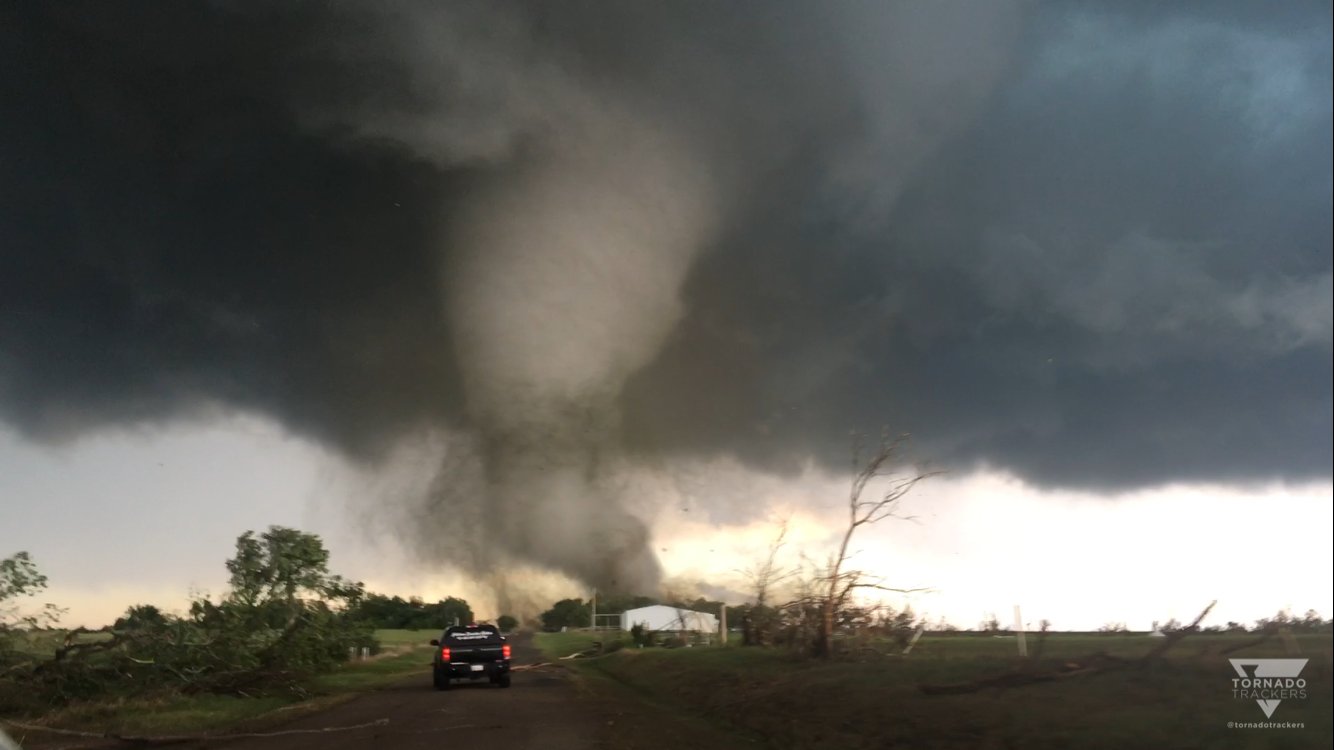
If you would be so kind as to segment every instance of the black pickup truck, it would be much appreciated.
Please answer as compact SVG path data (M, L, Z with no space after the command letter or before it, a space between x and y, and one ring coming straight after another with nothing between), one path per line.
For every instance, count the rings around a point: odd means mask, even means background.
M475 681L485 677L492 683L504 688L510 687L511 681L510 669L511 649L505 638L494 625L453 626L446 629L440 639L429 642L437 647L433 662L433 683L437 690L449 690L453 679L467 679Z

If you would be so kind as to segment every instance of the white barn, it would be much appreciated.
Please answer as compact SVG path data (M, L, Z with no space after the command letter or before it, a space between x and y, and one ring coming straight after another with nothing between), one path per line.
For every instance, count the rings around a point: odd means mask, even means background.
M636 625L642 625L647 632L682 632L717 633L719 629L718 618L712 614L662 605L653 605L625 611L621 618L621 629L628 631Z

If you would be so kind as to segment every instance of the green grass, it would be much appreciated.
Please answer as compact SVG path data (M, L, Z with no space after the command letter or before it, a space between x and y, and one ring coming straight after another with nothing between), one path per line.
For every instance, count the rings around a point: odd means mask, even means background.
M333 671L301 680L297 690L247 697L216 695L180 695L92 702L70 706L43 717L41 723L64 728L137 734L188 734L229 729L257 729L290 719L303 713L322 709L365 692L390 685L413 675L422 675L423 681L428 673L432 649L427 631L382 631L376 633L384 647L382 654L371 659L350 661Z
M265 719L287 718L303 704L291 696L244 697L216 695L195 695L154 698L139 698L78 704L67 707L34 723L81 730L115 732L123 734L162 734L197 733L243 725L249 726Z
M1014 640L979 637L923 638L909 657L862 652L860 656L821 661L802 658L778 648L624 649L599 658L572 662L582 673L612 678L650 702L707 717L768 738L776 748L845 748L920 747L947 750L981 747L1059 748L1188 747L1210 748L1329 747L1334 737L1330 707L1334 694L1331 678L1331 636L1303 636L1297 641L1307 659L1308 699L1284 701L1274 719L1305 722L1302 730L1229 730L1227 721L1259 721L1265 718L1254 701L1233 700L1229 656L1286 657L1282 643L1271 642L1226 656L1217 652L1251 637L1192 636L1173 647L1168 660L1036 685L951 696L929 696L918 691L918 684L961 682L1010 671L1019 665ZM1051 635L1040 666L1049 667L1098 651L1129 657L1139 657L1161 641L1143 636ZM575 644L577 634L542 634L538 643L558 651Z
M308 689L320 693L361 692L386 686L402 679L408 675L419 673L424 675L428 670L432 656L432 647L424 642L421 647L407 647L403 650L362 662L352 661L332 672L313 677L308 682Z
M22 631L12 634L15 638L15 646L20 653L24 653L32 657L45 658L52 656L58 648L64 646L69 631L62 629L52 629L50 630L32 630ZM92 632L88 633L78 633L73 636L72 643L85 643L109 640L113 634L109 632Z
M599 632L583 631L569 631L561 633L540 633L535 635L534 642L546 660L555 660L574 653L590 650L596 642L602 642L605 646L615 641L629 641L628 635L624 635L619 631L603 631Z
M416 630L390 629L377 629L374 636L384 648L409 645L425 647L429 645L429 641L440 637L442 629Z

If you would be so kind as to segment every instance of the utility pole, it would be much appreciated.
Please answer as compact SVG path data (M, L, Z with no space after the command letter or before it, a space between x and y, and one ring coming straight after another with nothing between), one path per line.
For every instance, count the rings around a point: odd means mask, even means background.
M597 603L596 601L597 591L595 587L592 591L591 600L591 625L595 633L598 631L597 622Z
M1016 604L1014 607L1015 629L1017 640L1019 656L1026 659L1028 655L1027 650L1025 629L1021 614L1020 606Z

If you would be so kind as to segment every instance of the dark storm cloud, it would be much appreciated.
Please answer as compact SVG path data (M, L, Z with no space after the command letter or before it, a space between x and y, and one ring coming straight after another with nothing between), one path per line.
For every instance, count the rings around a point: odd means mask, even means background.
M492 207L636 174L664 187L679 224L644 231L667 247L699 245L661 272L664 310L643 320L645 347L610 361L635 367L602 383L615 416L590 418L633 455L736 455L768 470L792 470L809 457L843 466L849 430L889 426L916 434L919 454L952 468L989 462L1043 484L1114 487L1182 480L1328 477L1330 470L1330 26L1328 5L1226 6L1102 3L1038 4L1019 16L994 3L926 5L880 20L876 4L819 10L800 4L299 4L258 13L230 3L7 5L0 28L0 416L29 436L55 441L103 427L250 409L360 457L426 425L480 430L482 444L530 427L494 416L490 357L464 338L493 321L452 278L469 267L461 236L490 238ZM558 454L589 462L604 446L561 436ZM968 30L1023 23L1017 39Z
M362 454L408 426L447 418L458 409L448 334L441 318L434 243L439 208L460 182L392 144L347 143L303 133L286 101L303 87L331 83L303 69L298 52L312 23L295 15L250 18L188 4L91 4L7 6L0 45L4 101L0 127L4 178L0 182L0 410L11 424L40 439L63 439L100 426L155 421L221 406L267 412L303 433ZM342 73L332 61L313 61L334 81Z
M812 451L835 467L847 461L846 432L885 424L917 434L918 455L954 467L987 462L1042 484L1119 487L1187 480L1329 477L1331 444L1330 28L1328 7L1286 6L1276 16L1241 7L1086 4L1044 6L1026 29L1014 71L970 129L937 152L884 222L837 222L816 207L839 202L801 178L771 185L771 201L700 263L685 290L691 312L654 366L640 373L627 390L632 435L642 446L736 452L767 467L795 470Z

